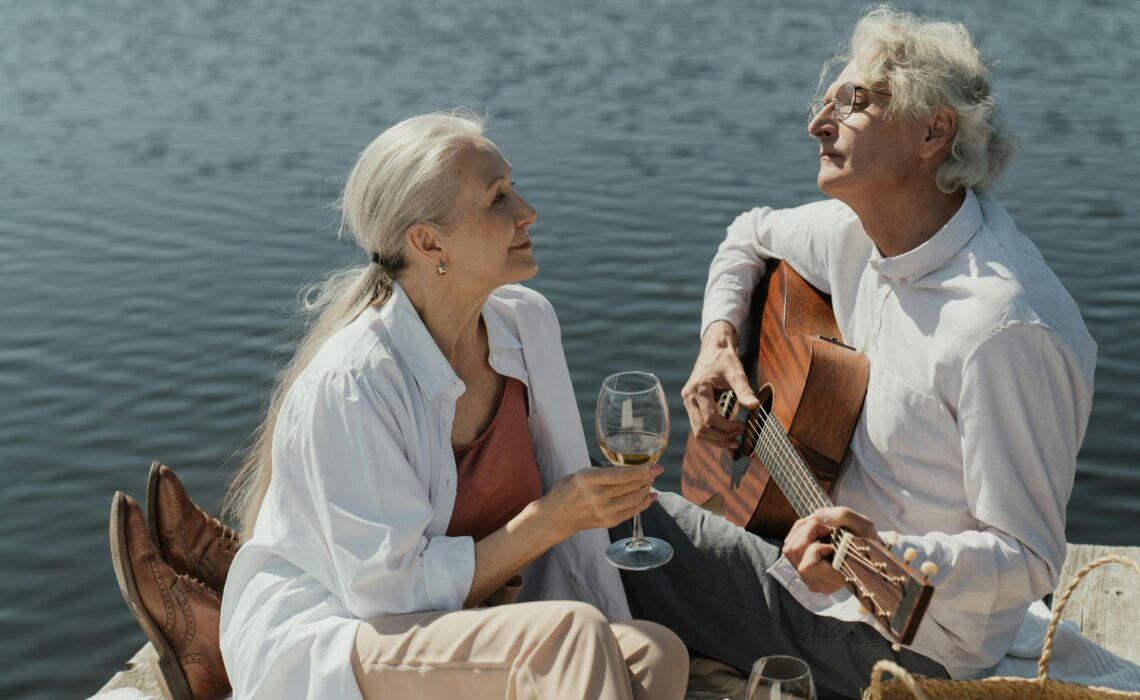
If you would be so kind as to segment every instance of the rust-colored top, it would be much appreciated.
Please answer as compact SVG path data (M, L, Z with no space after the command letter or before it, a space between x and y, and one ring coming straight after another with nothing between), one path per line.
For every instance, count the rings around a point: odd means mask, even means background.
M471 536L477 541L502 527L528 504L541 496L541 482L528 428L525 386L516 378L508 378L499 407L489 426L475 441L455 450L457 473L457 490L454 508L447 532L448 536Z

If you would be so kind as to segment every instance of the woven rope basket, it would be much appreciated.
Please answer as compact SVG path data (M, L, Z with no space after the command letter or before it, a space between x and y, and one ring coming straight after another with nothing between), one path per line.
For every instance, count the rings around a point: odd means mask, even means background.
M1036 679L999 677L976 680L945 680L914 676L892 661L884 660L877 662L872 670L871 685L864 693L864 700L945 700L1047 698L1060 700L1077 699L1112 699L1127 698L1140 699L1140 693L1097 687L1083 686L1046 678L1053 650L1053 638L1066 603L1081 580L1095 568L1111 563L1125 564L1140 574L1140 565L1124 556L1109 555L1090 562L1075 574L1054 606L1051 620L1046 632ZM884 673L889 673L895 677L887 682L883 680Z

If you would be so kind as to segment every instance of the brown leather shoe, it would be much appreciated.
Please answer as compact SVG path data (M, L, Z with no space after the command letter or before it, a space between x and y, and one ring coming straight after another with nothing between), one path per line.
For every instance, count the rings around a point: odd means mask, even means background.
M153 461L150 470L147 492L148 520L151 538L163 559L177 572L197 579L220 595L233 558L240 545L240 535L206 513L190 499L180 481L168 466Z
M115 492L110 519L110 541L113 565L121 592L133 614L157 652L161 673L174 700L213 700L229 696L231 689L219 648L220 598L202 584L187 576L178 574L162 560L151 541L141 509L135 501L121 492Z

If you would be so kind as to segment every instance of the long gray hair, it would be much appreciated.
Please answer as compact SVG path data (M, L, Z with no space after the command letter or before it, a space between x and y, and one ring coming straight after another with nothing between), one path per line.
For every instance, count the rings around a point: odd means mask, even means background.
M300 311L307 319L306 330L292 358L275 380L264 420L253 434L249 450L229 484L222 511L249 537L271 478L273 433L287 392L327 339L357 317L368 306L382 304L390 295L392 282L405 266L405 231L414 224L427 223L445 230L454 224L455 206L461 183L451 167L461 144L483 134L484 119L468 109L409 117L381 133L359 156L350 173L340 201L342 236L346 227L365 254L379 262L346 267L301 292Z
M951 193L962 187L987 188L997 179L1011 160L1017 145L992 95L988 69L966 28L961 23L929 20L884 4L875 6L861 17L845 47L823 66L818 93L823 91L827 77L836 66L853 62L869 84L886 81L892 94L886 113L888 119L896 118L916 120L930 118L940 106L947 106L956 112L958 121L950 152L937 171L937 186L944 192Z

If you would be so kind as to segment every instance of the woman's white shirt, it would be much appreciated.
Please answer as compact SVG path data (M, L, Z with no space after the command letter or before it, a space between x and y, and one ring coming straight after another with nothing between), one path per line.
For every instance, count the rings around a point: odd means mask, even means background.
M456 403L465 388L433 340L399 284L381 308L371 308L329 340L287 393L273 437L273 475L251 538L241 547L228 575L221 610L221 646L236 698L360 697L350 662L358 621L394 614L461 609L474 576L474 543L471 538L446 536L455 500L457 476L450 438ZM528 386L529 427L545 493L560 478L590 464L554 310L540 294L513 284L494 292L483 308L491 368ZM609 538L604 530L586 530L554 547L525 570L520 600L572 599L592 603L615 622L631 617L618 574L603 558Z

